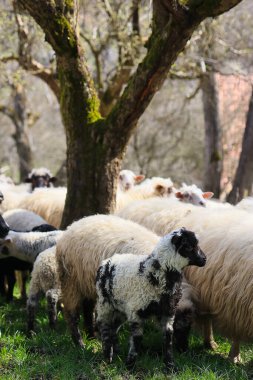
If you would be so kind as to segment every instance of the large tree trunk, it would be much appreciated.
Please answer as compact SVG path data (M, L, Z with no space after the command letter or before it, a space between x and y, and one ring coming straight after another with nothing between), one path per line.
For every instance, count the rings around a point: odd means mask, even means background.
M243 197L247 196L252 195L253 175L253 88L251 95L247 117L246 125L243 138L242 144L242 148L241 152L238 166L236 172L233 187L226 200L232 204L238 203Z
M140 117L150 102L155 93L162 85L172 65L201 21L208 16L215 16L235 6L241 0L224 0L216 1L214 5L209 2L189 1L190 9L182 6L175 0L153 0L153 29L146 56L129 81L127 86L119 100L109 114L106 119L102 119L99 113L99 101L85 61L84 55L80 47L76 26L75 2L71 0L56 3L49 0L18 0L31 14L45 32L46 40L52 45L56 55L60 86L61 110L67 138L67 162L68 190L62 224L63 228L73 221L87 215L98 213L108 213L114 211L117 180L123 153Z
M203 104L205 127L205 156L204 179L204 190L213 192L215 197L219 199L220 193L220 185L222 169L222 156L221 129L219 116L218 97L216 86L214 73L208 72L201 80L201 84Z

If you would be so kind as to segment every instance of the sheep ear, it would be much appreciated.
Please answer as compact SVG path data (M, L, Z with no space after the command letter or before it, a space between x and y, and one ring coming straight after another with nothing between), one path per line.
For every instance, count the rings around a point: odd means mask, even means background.
M135 182L138 183L142 182L145 178L145 175L136 175L134 178Z
M203 198L208 199L212 198L214 194L213 192L205 192L202 194Z
M183 193L179 191L175 193L176 198L181 199L183 199Z
M32 179L28 177L26 178L25 179L26 184L27 183L31 183L32 181Z
M158 185L155 187L155 191L161 196L164 195L165 191L165 187L162 185Z
M55 183L57 181L57 177L51 177L49 180L49 182Z
M182 236L181 234L176 234L174 235L173 235L171 240L172 244L174 244L177 250L181 244Z

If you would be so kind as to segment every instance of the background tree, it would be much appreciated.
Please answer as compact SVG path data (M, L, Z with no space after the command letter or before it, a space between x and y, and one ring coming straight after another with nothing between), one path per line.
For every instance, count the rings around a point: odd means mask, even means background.
M115 195L117 179L124 150L139 118L149 103L157 89L160 88L177 56L182 50L196 28L207 17L214 17L228 10L240 2L240 0L223 0L211 5L210 3L187 2L184 6L177 2L157 0L153 2L153 14L152 33L149 40L147 54L129 81L127 86L119 100L106 119L102 119L99 110L99 100L82 51L76 28L77 10L73 1L63 1L57 4L47 1L42 1L20 0L17 2L27 9L44 31L47 40L55 50L60 87L61 110L66 132L67 142L67 156L68 190L63 218L62 227L70 224L72 220L98 212L107 213L112 211L115 206Z
M29 127L32 127L36 121L39 115L33 113L29 111L27 107L26 94L22 78L18 77L11 80L10 78L6 79L4 84L9 87L10 91L9 104L0 104L0 111L10 119L13 124L15 128L15 132L12 134L12 138L14 139L19 159L19 179L24 181L28 174L31 170L33 166L33 162L31 141L29 133Z
M238 203L243 197L252 195L253 173L253 87L249 105L246 124L242 144L242 148L239 161L234 180L232 189L227 198L227 201L233 204Z

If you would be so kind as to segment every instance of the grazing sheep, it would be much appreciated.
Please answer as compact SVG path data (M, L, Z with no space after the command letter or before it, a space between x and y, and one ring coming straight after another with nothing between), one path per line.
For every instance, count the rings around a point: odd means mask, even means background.
M184 202L180 202L174 198L151 198L140 201L133 202L123 209L116 213L116 215L124 219L127 219L140 224L155 232L161 236L166 234L167 232L161 233L161 228L164 226L163 219L157 219L156 214L159 212L163 213L163 212L171 214L169 225L165 225L165 230L170 232L173 228L174 223L175 225L175 220L179 220L188 213L197 208L197 207L191 204L185 204ZM172 228L170 228L170 223L172 224Z
M41 232L19 232L11 231L2 239L0 239L0 260L11 257L15 257L19 259L30 263L34 262L39 253L50 247L54 246L63 233L63 231L55 230L57 231Z
M187 280L193 287L198 289L199 295L197 305L198 313L208 315L222 335L232 339L233 343L228 357L234 362L240 361L239 348L240 341L253 341L253 322L252 315L253 305L252 301L253 285L253 237L252 233L253 215L237 208L214 208L210 209L185 205L179 203L176 207L168 207L156 213L154 204L148 215L136 207L135 211L140 223L159 235L163 235L183 224L187 228L193 229L197 233L208 259L206 267L201 271L195 268L186 269L185 274ZM205 344L210 347L215 347L210 322L207 321L205 331ZM130 216L125 209L118 215L127 216L136 221L133 208Z
M56 177L53 177L49 169L45 168L41 167L43 168L34 168L29 174L25 181L26 182L31 184L31 193L36 188L50 187L54 184L57 179Z
M53 226L46 224L46 221L39 216L32 212L27 210L19 209L14 209L12 210L6 211L3 215L4 220L7 222L11 230L20 232L37 231L44 232L56 230ZM32 269L32 265L23 261L19 263L20 259L9 258L1 260L1 270L2 276L6 275L7 279L8 287L8 292L7 299L12 301L13 295L13 288L17 279L18 284L21 292L21 298L26 300L26 283ZM14 271L19 269L23 271L21 273L17 272L15 277Z
M10 229L15 231L22 232L31 231L34 227L39 226L43 224L46 224L46 221L38 215L31 211L23 209L13 209L7 211L3 213L3 217L6 222L10 227Z
M55 227L58 228L60 227L65 201L67 189L63 187L59 188L55 188L39 189L33 192L31 195L20 202L18 207L31 211L41 216L46 222Z
M119 181L118 179L119 190L120 190L124 192L129 190L134 187L134 185L139 183L143 181L145 178L145 176L143 175L137 175L133 172L130 170L121 170L119 174Z
M128 320L131 332L130 347L127 359L127 365L131 368L135 363L143 333L142 325L144 320L151 316L156 317L162 326L164 334L165 364L168 369L174 369L172 346L173 326L177 305L181 296L182 269L192 264L201 267L205 265L206 259L204 253L200 250L197 239L194 233L182 228L162 237L150 255L116 254L108 259L103 261L97 273L96 286L98 296L97 309L97 322L100 329L104 355L107 360L111 362L117 339L117 330L124 320Z
M61 294L59 280L58 282L57 272L55 250L56 252L56 245L40 253L35 261L31 277L30 288L27 302L28 326L28 332L34 331L35 312L42 294L45 294L47 299L49 323L50 327L54 328L57 318L57 304L60 299Z
M177 198L181 201L186 203L190 203L194 205L199 206L205 207L206 205L206 199L210 199L215 194L212 192L204 192L194 184L192 185L187 185L184 183L182 183L182 187L176 192L175 193L176 198Z
M126 252L137 254L151 252L158 241L159 237L139 225L119 218L115 216L101 215L94 215L75 222L67 228L62 237L57 243L56 252L64 309L65 317L69 326L75 344L83 346L83 342L78 327L78 319L80 308L84 309L84 320L88 334L93 335L93 311L96 298L95 280L97 270L103 259L110 257L115 253Z
M73 340L77 345L84 346L78 326L79 314L81 308L84 312L84 321L86 329L89 335L93 336L93 313L96 297L95 280L97 270L103 259L110 257L115 253L147 254L147 252L151 253L160 238L151 232L135 223L129 222L115 216L101 215L96 215L85 218L73 223L64 233L62 237L57 243L56 252L65 316L71 332ZM182 339L177 343L177 348L181 351L187 350L187 339L182 338L184 335L189 333L189 327L191 324L193 312L193 308L188 287L187 292L183 292L181 313L185 320L182 324L180 317L176 327L178 334Z

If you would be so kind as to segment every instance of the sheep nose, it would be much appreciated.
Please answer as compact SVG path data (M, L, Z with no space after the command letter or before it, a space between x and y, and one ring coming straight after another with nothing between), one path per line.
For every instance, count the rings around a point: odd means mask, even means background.
M206 207L206 204L204 202L200 201L199 203L202 207Z

